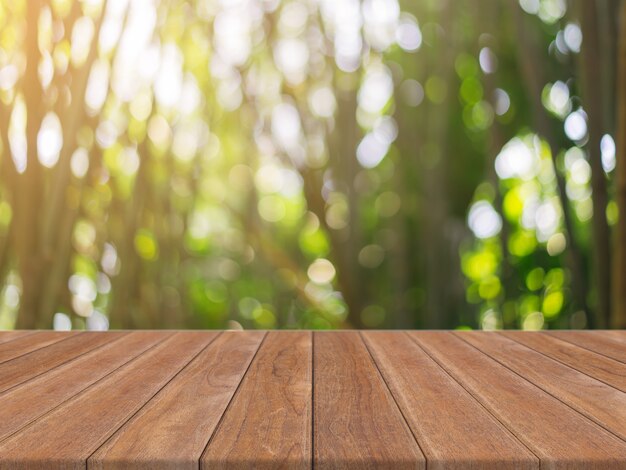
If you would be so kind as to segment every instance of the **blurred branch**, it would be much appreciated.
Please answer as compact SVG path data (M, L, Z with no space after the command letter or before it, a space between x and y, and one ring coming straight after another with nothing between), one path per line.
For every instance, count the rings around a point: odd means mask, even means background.
M296 277L296 291L300 299L315 309L321 312L327 312L325 306L314 297L309 294L306 290L308 279L306 275L302 270L280 246L272 240L272 238L265 235L258 229L254 233L250 234L266 260L273 266L278 269L285 269L293 273ZM341 326L345 328L353 328L354 326L348 320Z

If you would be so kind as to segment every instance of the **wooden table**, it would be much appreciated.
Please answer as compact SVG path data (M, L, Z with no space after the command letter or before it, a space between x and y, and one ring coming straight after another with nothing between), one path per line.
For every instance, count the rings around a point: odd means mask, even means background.
M178 332L156 331L116 332L17 332L0 332L0 468L252 468L446 468L519 468L626 468L626 332L362 332Z

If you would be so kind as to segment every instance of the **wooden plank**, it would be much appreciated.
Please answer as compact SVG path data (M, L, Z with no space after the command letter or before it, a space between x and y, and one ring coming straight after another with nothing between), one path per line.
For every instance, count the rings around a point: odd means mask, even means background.
M412 332L411 336L462 385L540 458L542 468L569 469L623 469L626 461L626 443L534 385L448 332Z
M152 469L156 470L171 469L198 469L199 459L234 393L242 379L265 334L261 332L226 332L203 351L143 408L108 440L88 461L89 469Z
M395 332L366 332L363 336L383 376L427 459L429 470L444 469L522 469L539 468L539 460L525 447L500 423L491 415L463 388L406 335L400 335Z
M610 334L600 331L550 331L545 333L552 336L584 348L606 356L626 364L626 343L613 339Z
M78 356L103 345L114 338L119 337L128 333L122 332L108 332L105 336L98 332L83 332L66 336L63 340L20 356L10 361L0 364L0 392L7 390L25 381L48 371ZM47 333L38 333L34 336L44 335Z
M91 351L51 371L24 383L0 395L0 441L8 437L67 400L149 348L172 334L163 332L134 332L123 336L107 333L101 334L110 341L101 348Z
M36 333L35 331L29 330L12 330L8 331L0 331L0 343L4 343L9 341Z
M392 469L425 468L425 459L407 425L400 411L378 371L358 332L315 332L314 359L314 416L315 468L328 469L358 469L387 468Z
M543 333L532 333L516 331L501 332L505 336L529 347L563 363L583 373L595 378L626 393L626 366L622 363L586 349L574 345Z
M12 436L0 444L0 468L5 469L31 468L36 469L85 469L88 457L147 402L219 333L210 332L180 332L168 338L96 384L82 392L69 402L57 408Z
M482 332L460 332L456 334L480 350L586 416L626 441L626 394L597 380L499 334Z
M10 358L12 342L21 353L0 364L0 392L0 468L151 468L310 468L408 468L461 469L537 468L539 460L542 468L623 468L626 464L626 394L621 391L626 379L626 365L591 349L608 344L617 349L626 345L625 332L605 331L576 334L581 342L589 335L594 346L587 349L547 333L426 332L422 333L377 332L271 332L266 335L262 332L160 332L54 333L58 340L47 344L49 331L16 336L3 343L0 331L0 350Z
M56 332L46 331L31 335L26 335L11 341L0 344L0 363L3 363L54 343L67 339L81 333L75 332Z
M312 379L311 362L312 334L308 332L269 332L266 337L201 459L201 468L272 468L309 469L311 465L311 426L312 413L311 397Z
M623 345L626 344L626 330L603 330L603 334L604 333L609 337Z

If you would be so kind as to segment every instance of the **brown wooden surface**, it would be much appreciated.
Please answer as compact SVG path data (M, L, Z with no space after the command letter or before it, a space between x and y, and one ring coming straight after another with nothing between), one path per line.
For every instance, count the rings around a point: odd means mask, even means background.
M100 348L78 357L57 368L30 381L24 383L0 395L0 441L9 436L52 409L56 407L143 352L157 342L163 340L170 333L144 332L136 332L117 338L111 337L109 343Z
M425 468L425 459L365 345L360 335L350 332L317 333L315 338L314 365L315 388L314 393L314 422L315 466L326 469L341 468L375 468L385 465L391 468Z
M293 332L173 332L139 331L96 333L0 332L0 468L140 468L144 469L213 468L326 468L529 469L533 468L602 469L626 468L626 333L620 332Z
M30 468L84 468L88 457L143 406L208 344L218 334L214 333L180 333L170 337L147 352L76 396L73 400L61 405L0 443L0 461L3 468L22 468L25 464Z
M506 368L450 332L415 332L410 335L491 413L510 430L523 443L548 466L555 468L586 468L623 469L626 462L626 443L542 390L530 381Z
M93 332L86 332L77 334L72 333L54 337L54 343L43 342L38 345L39 349L32 350L28 353L0 364L0 391L5 391L25 381L48 371L82 354L98 347L124 334L119 332L110 332L105 335ZM26 337L25 340L33 340L40 335L47 335L44 333L39 333ZM14 342L4 343L9 345Z
M626 394L617 389L584 374L570 367L555 361L546 356L496 333L489 335L476 335L469 332L457 333L463 339L514 372L530 380L540 388L562 401L626 441Z
M131 465L137 468L152 469L156 461L168 463L160 467L197 469L200 457L252 359L264 335L261 331L242 334L238 332L226 332L207 347L165 387L138 413L115 433L89 460L89 468L126 468ZM185 440L172 440L173 435L187 435Z
M461 386L407 335L399 335L394 332L368 332L363 335L384 377L427 458L430 469L463 469L474 463L489 464L499 464L500 468L507 469L539 468L539 460L510 432L490 414Z
M615 360L592 351L543 333L528 335L523 332L503 332L502 334L572 368L597 379L626 393L626 365Z
M0 343L0 363L3 363L54 343L65 339L69 339L72 336L77 335L77 333L51 332L38 332L32 335L24 335L16 339L13 332L9 336L9 341Z
M13 331L2 331L0 337L0 343L4 343L10 341L12 341L18 338L26 336L35 333L35 331L23 330L17 330Z
M624 343L625 337L622 341L605 332L592 332L572 331L566 332L557 331L546 333L555 337L614 359L626 363L626 348L624 348Z
M201 468L250 468L252 463L258 468L311 468L312 382L312 332L269 332L259 349L241 384L201 458Z

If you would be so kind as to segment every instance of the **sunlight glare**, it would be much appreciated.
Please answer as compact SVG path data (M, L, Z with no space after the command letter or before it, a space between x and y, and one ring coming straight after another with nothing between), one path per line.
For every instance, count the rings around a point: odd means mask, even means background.
M502 227L502 220L500 216L489 202L484 200L474 203L471 207L468 214L468 225L476 237L482 239L490 238L498 234Z
M37 138L37 149L39 162L44 166L51 169L57 162L59 158L59 154L63 145L63 139L61 123L56 113L50 112L43 119Z
M538 170L538 159L535 153L519 138L515 137L505 145L496 158L495 163L495 168L497 173L500 178L505 179L517 177L526 180L533 178L536 174Z
M581 109L573 112L567 116L564 123L564 127L565 133L569 139L577 143L581 142L586 137L587 133L587 124L586 113Z
M364 81L359 90L358 95L358 102L360 107L368 113L376 114L380 112L390 99L393 91L393 82L389 71L385 66L371 68L366 75Z
M605 134L602 138L600 143L601 151L601 155L602 165L605 172L608 173L614 170L616 166L616 148L615 143L611 135Z

